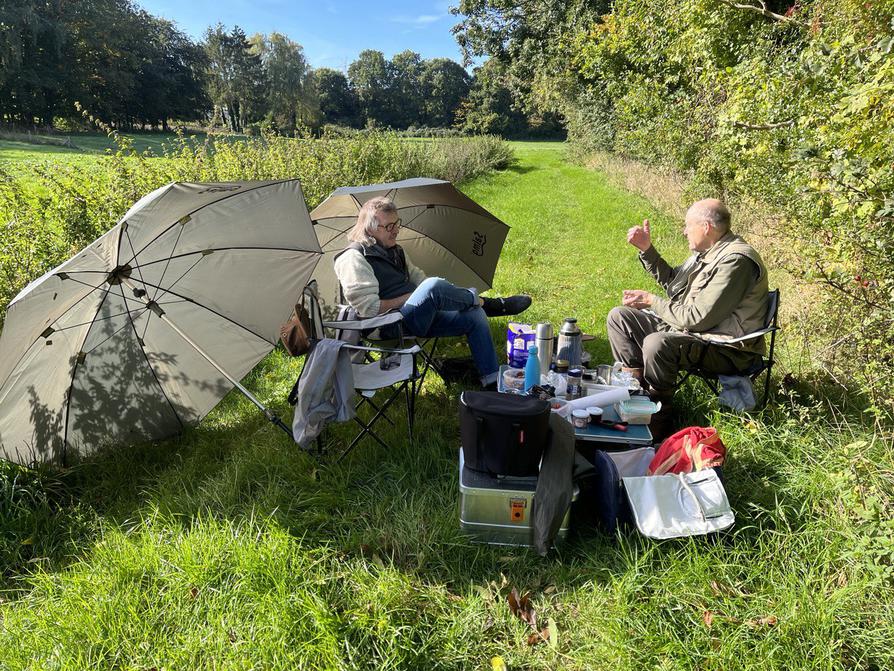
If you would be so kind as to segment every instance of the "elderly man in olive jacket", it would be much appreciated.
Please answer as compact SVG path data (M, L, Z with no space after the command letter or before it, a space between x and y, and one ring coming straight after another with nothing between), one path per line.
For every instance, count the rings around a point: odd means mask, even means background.
M654 400L661 400L664 411L653 419L653 435L657 440L670 430L670 404L679 371L699 367L703 370L722 375L735 375L747 369L766 350L763 337L724 347L712 347L710 343L719 343L763 328L767 312L768 294L767 271L758 253L740 237L730 232L730 213L723 203L712 198L696 202L687 211L683 232L693 253L682 265L672 268L652 246L648 219L628 231L627 241L638 249L641 262L667 293L667 299L642 290L624 290L623 307L613 308L607 319L608 335L613 354L632 374L647 385Z

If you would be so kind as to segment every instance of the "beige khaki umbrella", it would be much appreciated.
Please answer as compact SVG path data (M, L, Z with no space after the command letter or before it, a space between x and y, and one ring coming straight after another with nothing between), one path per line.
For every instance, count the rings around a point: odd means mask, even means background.
M0 454L18 462L64 458L69 451L89 452L103 445L165 438L200 420L235 386L291 435L290 431L238 382L277 342L279 325L289 317L291 307L310 278L321 254L297 180L271 182L173 183L152 192L135 204L115 227L71 259L28 285L9 305L0 343Z
M398 209L402 227L397 240L413 264L420 268L430 277L442 277L459 286L476 288L483 292L491 287L496 267L509 227L482 207L460 192L448 181L425 178L415 178L402 181L355 187L343 187L336 190L310 214L324 256L314 275L319 284L321 300L328 305L339 303L339 290L333 267L333 259L347 244L346 234L356 222L360 208L369 199L380 196L390 198Z

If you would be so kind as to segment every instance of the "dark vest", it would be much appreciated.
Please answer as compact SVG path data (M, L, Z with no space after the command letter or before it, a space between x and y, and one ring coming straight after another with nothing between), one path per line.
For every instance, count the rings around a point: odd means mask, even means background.
M378 244L370 246L365 246L357 242L350 242L344 250L353 249L361 252L373 271L379 286L379 299L391 299L414 291L417 286L410 281L405 254L402 248L398 244L389 251Z

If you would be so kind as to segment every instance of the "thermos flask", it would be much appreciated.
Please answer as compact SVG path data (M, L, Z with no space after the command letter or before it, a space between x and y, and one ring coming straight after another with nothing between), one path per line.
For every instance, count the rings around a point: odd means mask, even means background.
M538 349L538 355L540 372L543 376L548 373L552 364L553 354L554 338L552 325L548 322L544 323L538 323L536 327L536 338L535 342Z
M565 319L559 334L557 344L557 359L564 359L568 361L569 369L575 368L581 366L582 348L582 335L575 318L570 317Z

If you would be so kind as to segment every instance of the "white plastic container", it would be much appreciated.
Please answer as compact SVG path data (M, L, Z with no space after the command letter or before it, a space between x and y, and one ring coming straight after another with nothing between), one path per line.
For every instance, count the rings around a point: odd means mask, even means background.
M661 407L661 402L656 403L645 397L635 396L629 399L616 404L615 407L618 415L621 421L625 421L632 425L636 424L643 425L650 423L652 415L659 411Z

